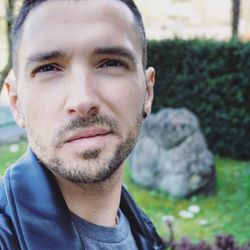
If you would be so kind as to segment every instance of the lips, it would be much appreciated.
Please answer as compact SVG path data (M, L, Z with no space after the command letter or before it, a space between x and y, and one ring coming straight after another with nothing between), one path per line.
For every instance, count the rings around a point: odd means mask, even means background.
M66 143L74 142L74 141L87 139L99 137L107 135L111 133L111 131L105 129L99 128L91 128L93 129L88 129L81 131L66 139Z

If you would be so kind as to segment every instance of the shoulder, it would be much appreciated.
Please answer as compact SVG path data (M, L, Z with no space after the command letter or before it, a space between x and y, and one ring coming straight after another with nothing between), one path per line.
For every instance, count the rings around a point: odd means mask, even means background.
M137 243L139 249L147 250L156 249L160 250L164 249L164 244L161 238L158 234L154 226L146 214L139 208L137 206L133 199L125 188L123 187L122 191L120 207L127 218L130 224L131 229L134 237Z
M8 250L12 249L15 250L19 249L16 242L17 242L14 232L14 231L11 219L8 213L8 205L6 196L6 192L4 180L4 177L1 176L0 179L0 249L3 250Z
M6 208L7 204L7 200L5 191L4 182L4 177L2 176L0 176L0 214L3 214Z

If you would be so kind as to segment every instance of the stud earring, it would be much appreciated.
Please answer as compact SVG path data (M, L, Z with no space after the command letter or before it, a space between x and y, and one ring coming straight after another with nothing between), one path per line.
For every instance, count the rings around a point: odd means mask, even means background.
M145 112L143 112L143 118L145 119L147 117L147 113Z

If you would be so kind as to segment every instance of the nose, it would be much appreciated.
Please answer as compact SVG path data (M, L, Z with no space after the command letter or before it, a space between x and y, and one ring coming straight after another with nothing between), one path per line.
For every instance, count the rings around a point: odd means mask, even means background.
M93 77L90 76L90 74L84 73L72 74L69 78L67 95L65 104L65 108L68 114L76 114L81 116L85 116L90 114L99 113L100 103L98 98L98 94L96 90L94 80L93 82Z

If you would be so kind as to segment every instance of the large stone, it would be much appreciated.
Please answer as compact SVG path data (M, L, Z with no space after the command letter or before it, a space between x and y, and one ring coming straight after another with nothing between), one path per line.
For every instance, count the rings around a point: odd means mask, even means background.
M196 116L186 109L178 109L164 108L156 114L152 114L145 120L137 143L129 158L129 165L131 169L132 177L135 182L145 187L162 190L167 192L176 197L188 197L195 194L208 194L215 190L215 173L214 162L212 153L208 150L206 142L199 126L199 122Z

